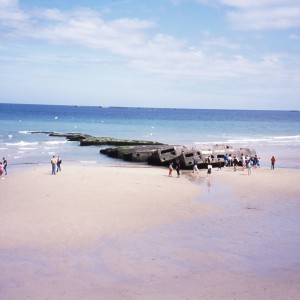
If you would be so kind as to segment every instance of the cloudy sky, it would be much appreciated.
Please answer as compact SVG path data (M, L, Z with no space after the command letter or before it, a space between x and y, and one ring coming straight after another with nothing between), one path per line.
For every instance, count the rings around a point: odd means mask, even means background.
M0 0L0 103L26 103L115 106L245 109L275 109L300 110L300 0L124 0L51 0Z

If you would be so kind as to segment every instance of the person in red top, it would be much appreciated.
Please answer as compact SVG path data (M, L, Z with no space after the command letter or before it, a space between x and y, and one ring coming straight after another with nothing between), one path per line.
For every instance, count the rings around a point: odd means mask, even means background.
M4 168L2 162L0 162L0 175L1 179L4 179L3 174L4 176Z
M271 170L274 170L276 160L274 156L272 156L271 161Z

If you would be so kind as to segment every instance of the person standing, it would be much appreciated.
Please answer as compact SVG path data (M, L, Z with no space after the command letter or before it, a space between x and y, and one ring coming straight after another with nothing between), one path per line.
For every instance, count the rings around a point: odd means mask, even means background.
M275 164L276 160L274 156L272 156L271 161L271 170L274 170L275 166Z
M244 154L242 153L241 155L242 167L243 172L246 166L246 159Z
M169 176L171 177L172 176L173 168L173 164L174 163L170 162L169 167Z
M2 162L0 162L0 175L1 179L4 179L3 174L4 176L4 168Z
M257 168L258 163L258 159L256 154L253 159L253 167L256 168Z
M221 170L222 166L222 163L220 159L218 159L218 164L217 162L218 170Z
M228 163L228 156L226 153L224 156L224 167L227 167Z
M175 168L177 173L177 177L180 177L180 162L178 158L176 161L176 163Z
M57 162L57 172L61 171L61 165L62 161L60 157L58 155Z
M52 171L52 175L56 175L56 171L57 161L54 155L52 159L51 158Z
M207 177L210 181L211 177L212 169L212 165L208 164L207 171Z
M7 174L7 159L6 161L5 157L3 157L3 167L5 174L6 176Z
M232 165L232 157L230 153L229 156L227 158L228 163L228 167L231 167Z
M233 163L234 171L236 171L237 170L238 160L236 156L234 156L232 163Z
M252 171L253 163L251 159L249 159L249 161L247 163L248 175L251 175L252 173Z
M258 157L257 160L256 167L260 167L260 157Z

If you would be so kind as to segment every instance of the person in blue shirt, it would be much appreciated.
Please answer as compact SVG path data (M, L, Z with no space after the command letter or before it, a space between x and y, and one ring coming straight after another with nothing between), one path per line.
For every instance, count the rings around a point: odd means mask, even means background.
M194 158L193 165L193 173L195 173L195 172L199 173L198 164L198 160Z

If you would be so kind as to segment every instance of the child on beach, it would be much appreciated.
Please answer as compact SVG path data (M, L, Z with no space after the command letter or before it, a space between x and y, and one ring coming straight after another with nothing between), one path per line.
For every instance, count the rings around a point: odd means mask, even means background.
M212 165L208 165L207 174L207 178L210 179L211 177L212 169Z
M169 165L169 176L172 176L173 169L173 165L172 161Z

